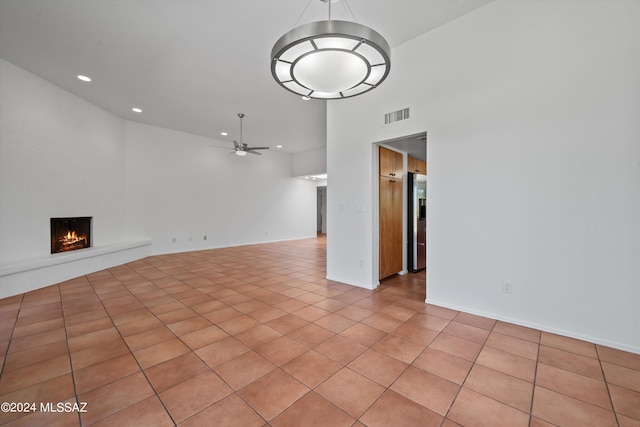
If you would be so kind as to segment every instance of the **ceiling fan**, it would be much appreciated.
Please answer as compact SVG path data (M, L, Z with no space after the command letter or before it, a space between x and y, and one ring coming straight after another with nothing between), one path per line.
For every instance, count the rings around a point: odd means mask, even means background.
M254 150L263 150L271 148L269 147L251 147L247 145L247 144L243 142L242 131L242 122L245 115L242 113L238 113L238 117L240 118L240 142L233 140L235 150L236 151L232 152L239 156L244 156L248 153L259 155L263 154Z

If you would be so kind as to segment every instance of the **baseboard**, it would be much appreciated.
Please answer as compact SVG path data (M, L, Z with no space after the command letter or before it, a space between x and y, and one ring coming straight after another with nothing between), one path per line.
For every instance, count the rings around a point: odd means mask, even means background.
M140 241L94 247L60 254L56 254L0 264L0 299L38 289L102 270L137 260L149 256L151 240Z
M361 283L355 282L341 278L327 275L325 278L332 281L338 282L352 286L372 290L376 289L379 284L379 283L371 285L366 285Z
M500 315L495 313L485 312L466 307L455 305L432 299L427 297L425 303L467 313L502 321L542 331L564 336L597 344L637 354L640 354L640 347L633 346L623 343L608 340L598 337L580 334L574 332L556 328L548 325L539 324L534 322L529 322L518 319Z
M294 237L290 238L269 240L248 242L244 243L203 246L186 248L182 248L174 250L152 250L150 254L152 256L156 256L177 254L201 251L239 247L274 243L283 242L312 239L317 238L316 234L311 236Z

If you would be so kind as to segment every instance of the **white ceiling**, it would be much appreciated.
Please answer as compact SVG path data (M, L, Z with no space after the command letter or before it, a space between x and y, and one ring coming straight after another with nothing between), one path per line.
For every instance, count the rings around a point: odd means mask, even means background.
M277 38L297 25L327 18L328 4L317 0L152 0L0 0L0 57L42 77L59 86L125 119L225 140L239 139L239 112L245 113L243 140L251 145L284 145L283 152L296 153L326 146L326 101L305 101L278 86L270 74L270 52ZM342 2L332 4L332 18L353 21L369 26L382 34L393 47L486 4L491 0L348 0L353 16L347 13ZM76 74L86 74L94 80L90 83L83 83L76 79ZM134 105L143 108L142 115L131 112ZM219 136L222 131L230 132L228 137Z
M379 144L405 153L406 153L410 156L420 160L426 161L426 143L425 143L427 136L426 132L413 135L408 135L392 140L383 141Z

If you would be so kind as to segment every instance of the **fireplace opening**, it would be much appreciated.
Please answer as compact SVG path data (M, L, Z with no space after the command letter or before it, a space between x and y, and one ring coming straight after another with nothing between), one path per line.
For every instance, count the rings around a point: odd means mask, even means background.
M73 217L69 218L50 218L51 242L51 254L70 251L87 248L91 246L91 227L92 217Z

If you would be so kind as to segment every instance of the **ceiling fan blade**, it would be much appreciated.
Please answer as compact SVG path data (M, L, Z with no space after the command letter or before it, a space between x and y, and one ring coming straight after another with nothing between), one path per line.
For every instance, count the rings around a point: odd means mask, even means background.
M249 153L257 155L262 155L262 153L254 150L260 150L269 149L269 147L250 147L245 143L243 142L242 133L242 120L245 114L241 113L238 113L238 117L240 118L240 142L233 141L235 149L235 153L239 155L243 155L245 153Z

